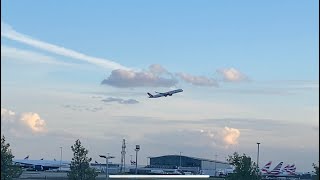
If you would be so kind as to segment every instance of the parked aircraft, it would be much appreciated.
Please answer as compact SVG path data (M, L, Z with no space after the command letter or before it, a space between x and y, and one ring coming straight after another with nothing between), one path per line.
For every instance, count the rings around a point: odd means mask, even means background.
M295 173L296 169L295 164L289 165L289 164L283 168L282 173L282 174L289 175L296 175L296 171Z
M276 175L280 173L281 172L280 170L283 163L284 162L280 162L272 171L269 171L269 169L271 165L272 161L270 161L261 169L262 175Z
M281 167L283 163L284 162L280 162L273 170L268 173L269 174L274 175L278 175L280 172Z
M296 168L294 164L285 166L282 170L280 170L283 163L284 162L280 162L272 171L269 171L269 169L271 165L271 161L270 161L261 169L262 175L262 176L267 177L275 177L279 178L284 177L284 178L289 177L296 177L299 175L295 172Z
M70 162L66 161L61 161L61 164L60 163L60 161L50 160L29 160L28 157L23 159L22 160L16 159L13 160L14 164L18 165L25 168L32 168L35 170L43 170L56 169L60 168L60 166L63 168L69 167L70 166Z
M147 94L149 95L149 98L157 98L161 97L165 96L163 97L171 96L176 93L183 92L183 90L181 89L178 89L174 90L162 93L160 92L155 92L158 94L153 95L148 92Z
M272 161L269 161L261 170L262 174L268 174L269 173L269 169L271 165Z

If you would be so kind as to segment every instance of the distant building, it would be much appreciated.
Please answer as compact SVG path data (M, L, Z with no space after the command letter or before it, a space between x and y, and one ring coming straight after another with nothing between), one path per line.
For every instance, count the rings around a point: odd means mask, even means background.
M176 155L163 155L165 156L154 157L150 157L150 164L148 167L152 168L171 169L179 169L186 172L191 172L194 174L204 174L212 176L217 176L220 174L225 174L232 171L232 168L229 163L225 162L207 159L192 157Z
M118 164L108 163L108 173L111 174L118 174L120 171L120 165ZM90 167L93 168L98 172L104 172L102 173L106 172L106 164L104 163L105 164L101 163L90 163Z

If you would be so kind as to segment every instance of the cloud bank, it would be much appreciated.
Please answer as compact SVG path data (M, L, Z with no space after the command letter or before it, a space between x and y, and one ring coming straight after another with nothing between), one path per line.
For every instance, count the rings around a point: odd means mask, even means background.
M113 70L109 76L100 83L104 85L108 85L120 88L145 87L171 87L175 86L180 82L177 80L181 80L187 83L189 83L195 86L204 86L219 87L219 84L217 80L213 78L209 78L204 76L197 76L186 73L181 72L177 73L172 73L167 70L162 66L158 64L153 64L149 66L148 70L143 71L139 71L127 70L119 69ZM235 82L248 81L247 76L237 70L233 68L226 69L221 69L216 71L223 76L223 81L230 82Z

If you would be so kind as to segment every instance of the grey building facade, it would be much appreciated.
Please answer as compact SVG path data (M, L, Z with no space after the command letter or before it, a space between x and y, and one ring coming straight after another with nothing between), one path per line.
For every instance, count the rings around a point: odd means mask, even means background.
M224 174L232 168L229 163L225 162L207 159L193 157L176 155L163 155L165 156L151 157L150 158L150 166L151 168L176 169L180 169L184 171L188 171L192 172L196 174L207 174L212 176L217 175L220 173Z

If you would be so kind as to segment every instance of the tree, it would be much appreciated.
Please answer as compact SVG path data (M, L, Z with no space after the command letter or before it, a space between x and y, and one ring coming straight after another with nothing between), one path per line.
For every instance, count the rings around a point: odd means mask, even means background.
M241 157L237 152L234 152L233 156L230 156L229 154L228 162L235 167L234 173L229 174L227 178L229 180L260 180L261 178L261 176L259 174L259 170L255 163L254 164L251 160L251 157L247 156L244 153Z
M319 180L319 166L313 163L313 168L314 166L315 171L314 171L316 175L312 178L315 180Z
M94 169L89 167L89 164L92 159L87 157L88 152L81 144L80 140L78 139L73 146L71 146L72 152L73 150L74 157L73 157L71 162L70 169L71 170L68 174L68 178L72 180L91 180L96 178L98 174L96 173Z
M12 159L14 158L14 157L11 152L11 149L9 149L10 145L10 144L5 142L5 138L6 137L2 136L1 141L1 180L9 180L13 178L14 177L18 177L21 173L21 169L17 166L13 165Z

